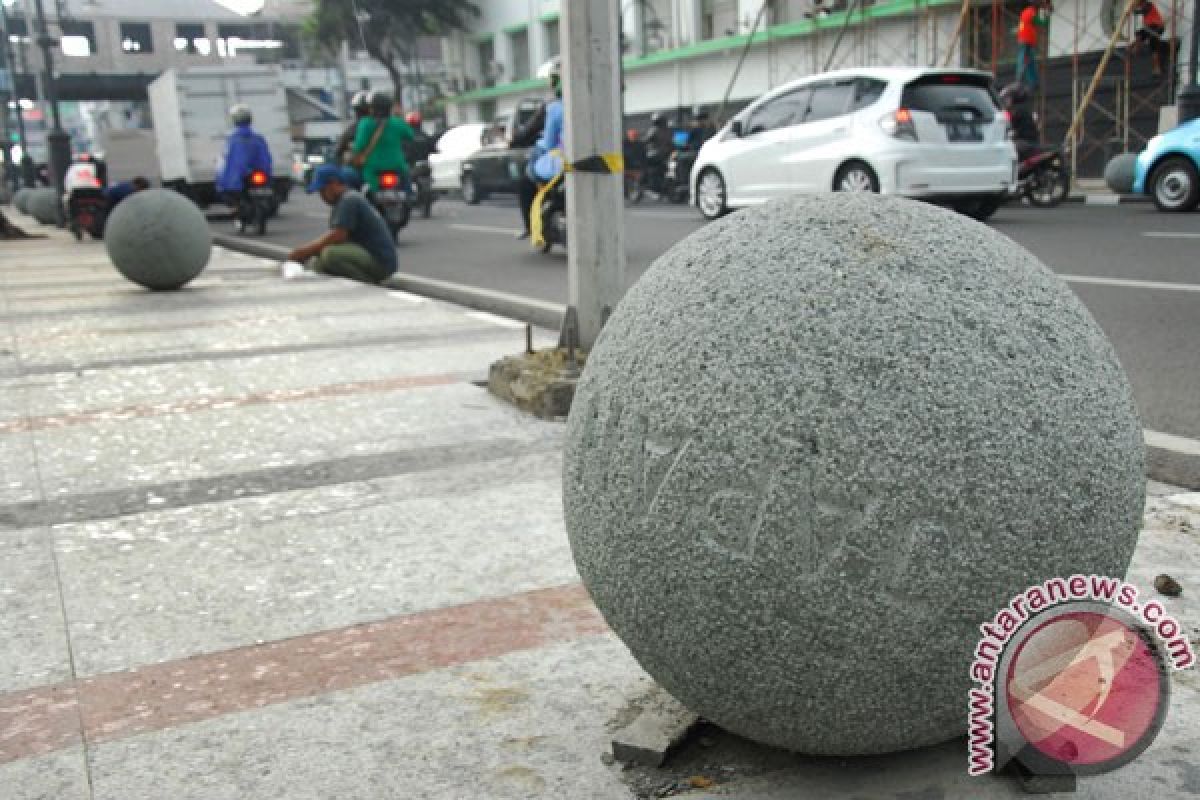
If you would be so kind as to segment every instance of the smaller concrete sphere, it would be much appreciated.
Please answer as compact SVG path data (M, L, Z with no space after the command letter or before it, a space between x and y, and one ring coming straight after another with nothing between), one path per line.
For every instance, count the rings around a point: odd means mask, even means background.
M1123 153L1112 158L1105 167L1104 178L1106 185L1114 192L1120 194L1130 193L1134 185L1137 154L1129 153Z
M13 197L13 205L18 211L24 214L28 214L28 202L31 192L29 188L20 188Z
M57 218L59 199L56 190L49 188L34 189L26 202L30 214L40 223L46 225L51 225L57 223Z
M187 198L171 190L154 189L137 192L121 202L107 222L104 240L109 257L120 273L132 282L153 290L174 290L182 287L198 276L210 260L212 245L211 233L203 213Z

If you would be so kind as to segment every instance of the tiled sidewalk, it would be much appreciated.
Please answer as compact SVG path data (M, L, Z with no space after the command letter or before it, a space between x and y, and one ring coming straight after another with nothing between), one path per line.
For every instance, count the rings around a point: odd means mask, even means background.
M178 293L148 293L117 277L99 244L78 244L53 231L51 240L0 244L0 643L0 800L199 800L335 798L623 798L672 774L626 773L602 761L615 719L647 680L596 613L577 579L562 526L559 479L562 426L522 416L474 385L494 359L523 348L524 332L494 318L401 293L318 277L284 282L273 264L221 251L194 285ZM721 797L1011 797L1017 791L1005 780L965 781L961 743L881 760L803 759L727 738L686 768L719 780ZM1197 633L1199 500L1164 489L1154 501L1133 577L1143 585L1165 564L1188 589L1166 605ZM1118 774L1089 782L1087 797L1127 797L1130 785L1160 786L1162 798L1198 790L1200 777L1172 763L1197 763L1195 673L1179 679L1169 729L1145 757Z

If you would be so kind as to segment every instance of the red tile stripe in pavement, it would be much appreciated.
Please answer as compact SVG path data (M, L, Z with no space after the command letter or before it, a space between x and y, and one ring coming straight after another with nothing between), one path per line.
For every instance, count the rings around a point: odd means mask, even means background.
M81 732L88 742L110 741L281 703L600 634L608 629L580 584L574 584L392 618L260 645L195 656L58 685L0 694L0 764L52 752L79 743Z
M446 385L463 381L462 375L418 375L291 389L274 390L237 396L202 398L168 403L135 405L118 408L29 417L0 424L0 434L63 428L97 422L126 420L268 404L276 404L376 392L422 388Z

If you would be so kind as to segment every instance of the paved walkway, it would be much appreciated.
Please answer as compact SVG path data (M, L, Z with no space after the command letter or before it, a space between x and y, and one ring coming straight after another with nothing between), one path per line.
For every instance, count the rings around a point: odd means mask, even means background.
M181 293L146 293L117 276L100 247L51 232L50 240L0 244L0 705L0 800L186 800L338 798L624 798L682 791L682 779L695 774L716 780L722 797L1010 797L1016 792L1006 779L966 780L962 742L883 760L804 759L721 735L687 748L670 770L623 770L602 760L612 730L648 688L647 680L592 607L575 573L562 526L559 484L562 425L529 419L474 386L494 359L524 347L521 325L410 295L321 277L282 281L275 264L219 250L203 276ZM1132 785L1160 788L1162 798L1200 790L1195 674L1179 678L1169 728L1146 756L1119 774L1090 781L1088 797L1126 797ZM1165 603L1197 633L1199 497L1162 487L1133 575L1144 588L1165 563L1186 587L1183 598Z

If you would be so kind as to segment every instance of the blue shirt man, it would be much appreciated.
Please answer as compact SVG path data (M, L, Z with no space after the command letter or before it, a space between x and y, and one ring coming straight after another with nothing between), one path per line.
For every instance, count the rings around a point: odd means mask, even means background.
M252 129L250 120L237 123L228 140L223 167L216 180L218 192L241 192L246 177L255 170L264 171L270 178L272 165L272 159L265 138Z

